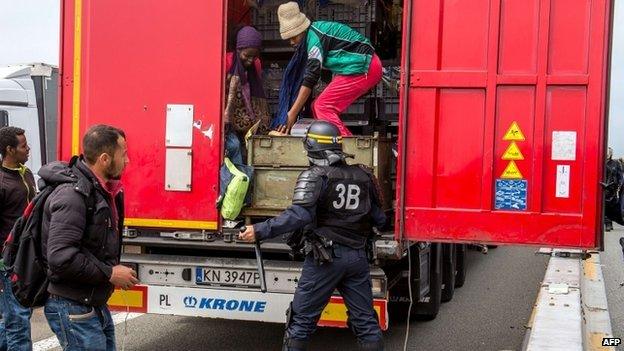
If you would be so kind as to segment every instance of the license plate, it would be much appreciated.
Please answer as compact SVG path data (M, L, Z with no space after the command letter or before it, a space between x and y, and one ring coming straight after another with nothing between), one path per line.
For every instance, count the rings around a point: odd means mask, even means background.
M215 284L237 286L259 286L259 273L255 271L228 269L196 267L196 284L203 285L210 285Z

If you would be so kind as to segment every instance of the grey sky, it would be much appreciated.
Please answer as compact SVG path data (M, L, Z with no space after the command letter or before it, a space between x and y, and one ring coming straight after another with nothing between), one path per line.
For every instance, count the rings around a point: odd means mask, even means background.
M59 49L59 0L0 0L0 65L15 63L42 62L58 65ZM624 9L624 0L615 0L614 37L613 41L611 82L609 144L613 147L616 156L624 156L624 63Z
M19 63L41 62L58 65L59 56L60 12L60 0L0 0L0 65Z

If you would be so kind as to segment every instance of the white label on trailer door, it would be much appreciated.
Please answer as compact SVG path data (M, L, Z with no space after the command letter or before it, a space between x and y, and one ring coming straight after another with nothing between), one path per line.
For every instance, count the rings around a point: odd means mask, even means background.
M165 158L165 191L177 191L190 192L192 189L192 149L174 148L167 148Z
M192 147L193 127L194 106L186 104L168 104L166 110L166 136L165 145L168 147Z
M265 293L250 291L228 290L158 286L150 286L148 290L148 313L182 315L241 320L258 321L278 323L285 323L286 318L285 313L293 298L293 294Z
M577 133L574 131L552 131L552 150L551 159L554 160L575 161L576 157L576 149Z
M556 188L556 198L569 198L569 194L570 172L570 165L557 165Z

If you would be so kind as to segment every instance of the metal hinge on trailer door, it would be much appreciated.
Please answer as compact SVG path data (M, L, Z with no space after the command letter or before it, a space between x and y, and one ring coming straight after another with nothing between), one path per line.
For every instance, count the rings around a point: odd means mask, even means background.
M127 238L137 238L138 236L138 232L136 229L132 229L125 227L123 233L122 232L122 237Z

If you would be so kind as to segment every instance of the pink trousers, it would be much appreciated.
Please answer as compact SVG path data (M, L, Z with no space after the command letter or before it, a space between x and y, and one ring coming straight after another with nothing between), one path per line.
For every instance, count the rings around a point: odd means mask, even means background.
M378 84L382 77L382 64L377 54L373 55L367 74L357 75L335 75L330 83L317 98L313 103L314 118L324 120L332 123L338 127L342 136L351 136L352 134L346 127L339 116L345 110L356 100Z

